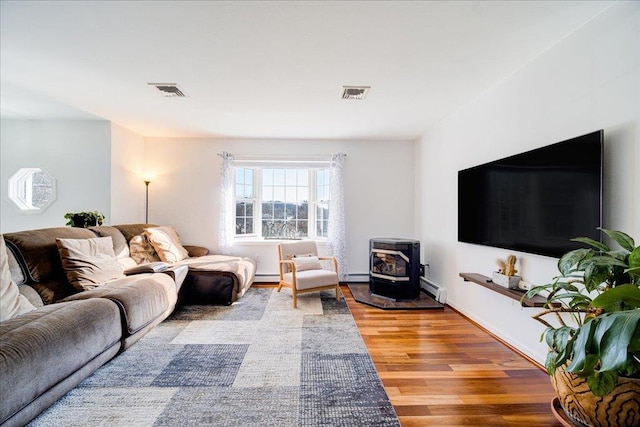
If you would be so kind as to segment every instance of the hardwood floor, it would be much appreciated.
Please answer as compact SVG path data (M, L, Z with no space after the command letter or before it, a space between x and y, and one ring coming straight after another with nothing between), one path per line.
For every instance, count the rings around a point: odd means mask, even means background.
M387 392L403 426L510 426L562 426L552 415L550 404L554 393L547 374L531 362L496 339L449 307L442 310L383 310L355 302L347 286L342 286L342 291Z

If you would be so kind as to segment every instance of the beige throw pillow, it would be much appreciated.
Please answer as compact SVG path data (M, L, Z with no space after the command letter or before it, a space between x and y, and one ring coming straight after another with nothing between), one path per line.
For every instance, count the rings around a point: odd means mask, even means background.
M317 270L321 270L322 266L317 256L294 256L293 260L292 260L296 268L296 271Z
M130 247L130 256L134 259L137 264L144 264L153 262L157 262L161 261L153 246L146 236L147 235L143 233L133 237L130 241L129 245Z
M172 263L180 261L188 257L188 251L183 247L180 239L175 229L170 226L162 226L158 227L152 227L145 229L145 233L160 258L161 261Z
M0 234L0 321L4 321L36 309L24 296L20 294L18 285L12 279L10 271L6 245L3 237Z
M81 291L94 288L108 281L124 277L123 268L118 262L113 249L113 242L111 236L86 239L56 239L57 244L63 268L70 283L75 289Z

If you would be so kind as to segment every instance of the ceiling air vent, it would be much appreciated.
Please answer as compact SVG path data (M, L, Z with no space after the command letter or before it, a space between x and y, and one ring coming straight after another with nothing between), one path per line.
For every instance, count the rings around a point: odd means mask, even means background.
M185 97L186 95L179 89L175 83L148 83L148 85L153 86L162 93L163 97Z
M370 86L343 86L343 89L341 99L364 99L370 90Z

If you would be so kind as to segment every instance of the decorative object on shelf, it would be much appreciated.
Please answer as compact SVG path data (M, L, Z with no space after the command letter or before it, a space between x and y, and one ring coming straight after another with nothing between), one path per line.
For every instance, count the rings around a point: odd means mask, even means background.
M561 274L548 284L534 287L524 296L530 298L542 292L548 292L546 309L532 317L547 326L543 336L550 349L545 364L563 411L573 420L589 426L640 426L640 248L629 235L619 231L600 229L617 243L623 250L612 250L605 244L586 237L571 240L592 246L571 251L560 258L558 268ZM544 319L544 315L554 315L557 327Z
M521 278L521 277L514 274L519 271L515 269L516 257L513 255L509 255L506 260L501 259L497 259L497 263L500 268L497 272L493 272L492 279L495 284L512 289L517 289Z
M87 228L93 226L102 225L105 218L104 214L95 210L90 212L66 213L63 217L69 221L64 225L75 227Z
M506 260L498 259L497 261L500 268L499 272L507 276L514 276L517 271L515 268L516 258L514 255L509 255Z
M149 223L148 219L149 207L149 185L151 181L149 180L144 180L145 186L145 224Z

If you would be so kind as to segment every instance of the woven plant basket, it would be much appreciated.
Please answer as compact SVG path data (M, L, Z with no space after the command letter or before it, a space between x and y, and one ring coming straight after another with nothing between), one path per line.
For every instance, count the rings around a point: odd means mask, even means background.
M608 395L601 397L595 396L589 388L586 380L564 370L564 366L556 369L555 374L550 378L565 414L576 422L593 427L622 427L626 426L633 427L640 427L640 380L620 377L616 388Z

